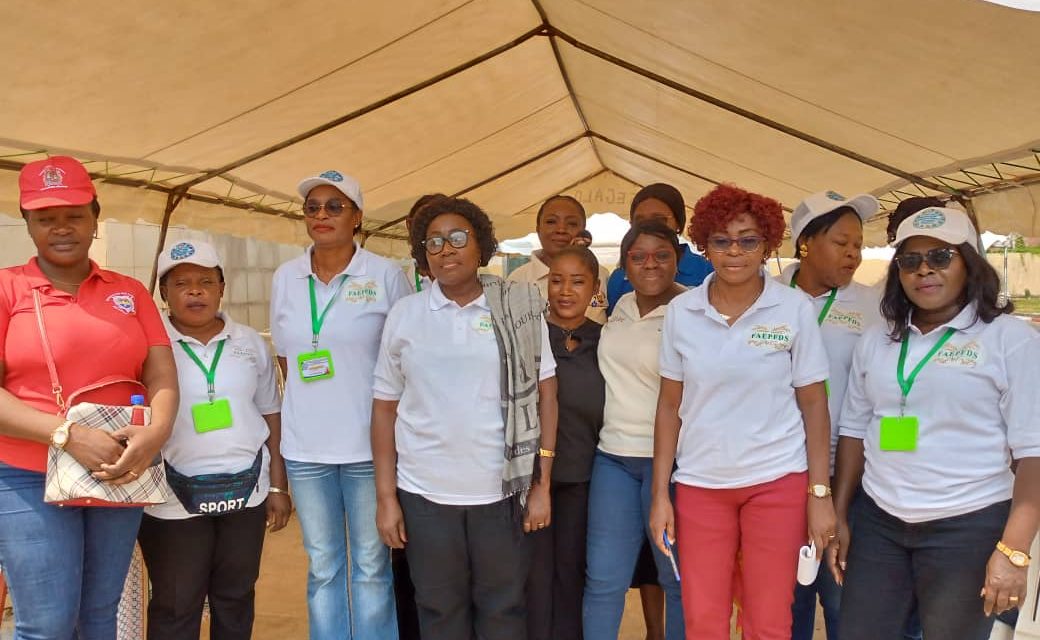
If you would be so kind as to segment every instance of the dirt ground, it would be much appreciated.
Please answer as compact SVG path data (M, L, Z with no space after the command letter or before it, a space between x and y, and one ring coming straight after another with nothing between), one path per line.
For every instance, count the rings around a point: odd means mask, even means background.
M253 636L255 640L268 640L303 639L307 638L306 601L306 572L307 562L297 521L293 519L285 530L268 536L265 546L260 578L257 587L257 613ZM630 590L619 640L644 640L645 632L638 592ZM818 627L816 637L822 640L825 636ZM209 638L205 629L201 638ZM818 626L822 616L818 616Z

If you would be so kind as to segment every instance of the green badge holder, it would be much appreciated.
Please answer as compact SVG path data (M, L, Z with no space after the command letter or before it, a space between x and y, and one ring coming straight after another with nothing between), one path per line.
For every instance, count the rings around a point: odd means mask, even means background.
M916 450L919 432L918 418L914 416L887 416L881 418L880 427L880 450L885 451L896 451L907 452Z
M219 398L211 402L198 403L191 407L193 421L196 432L200 434L232 427L232 417L230 403L227 398Z
M311 382L319 380L332 378L334 375L334 369L331 354L328 350L318 350L313 352L300 354L298 357L298 367L301 378L304 382Z

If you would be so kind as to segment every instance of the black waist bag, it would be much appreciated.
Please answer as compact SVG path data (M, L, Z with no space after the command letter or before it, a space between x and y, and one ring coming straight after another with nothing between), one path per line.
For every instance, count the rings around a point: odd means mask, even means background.
M173 492L186 510L191 514L222 515L244 509L250 496L258 487L259 476L262 464L262 448L250 468L236 473L224 473L189 476L182 474L166 461L166 479Z

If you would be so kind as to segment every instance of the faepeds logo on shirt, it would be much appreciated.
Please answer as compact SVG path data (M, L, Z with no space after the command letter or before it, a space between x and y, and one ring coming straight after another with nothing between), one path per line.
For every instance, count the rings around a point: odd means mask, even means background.
M838 325L850 329L856 333L861 333L863 328L863 313L856 311L848 311L834 308L830 310L824 322L828 324Z
M347 302L355 304L370 303L378 301L379 297L379 288L375 279L363 282L352 282L348 284L345 290L344 297Z
M966 343L959 345L952 343L947 343L935 356L935 360L938 364L950 366L960 366L972 368L979 364L982 356L982 347L977 341L973 340Z
M778 351L789 350L791 346L792 336L792 332L787 324L780 324L772 326L759 324L752 327L748 344L757 347L766 347Z

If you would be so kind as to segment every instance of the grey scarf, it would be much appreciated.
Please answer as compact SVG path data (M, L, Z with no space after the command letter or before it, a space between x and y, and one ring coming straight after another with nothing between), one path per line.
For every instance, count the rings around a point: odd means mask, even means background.
M531 487L536 457L540 442L540 427L538 411L538 388L541 353L541 319L545 309L545 302L534 284L506 281L493 275L481 275L480 279L490 311L501 359L501 400L505 432L505 462L502 479L503 493L507 497L519 494L521 508L525 506L528 492Z

